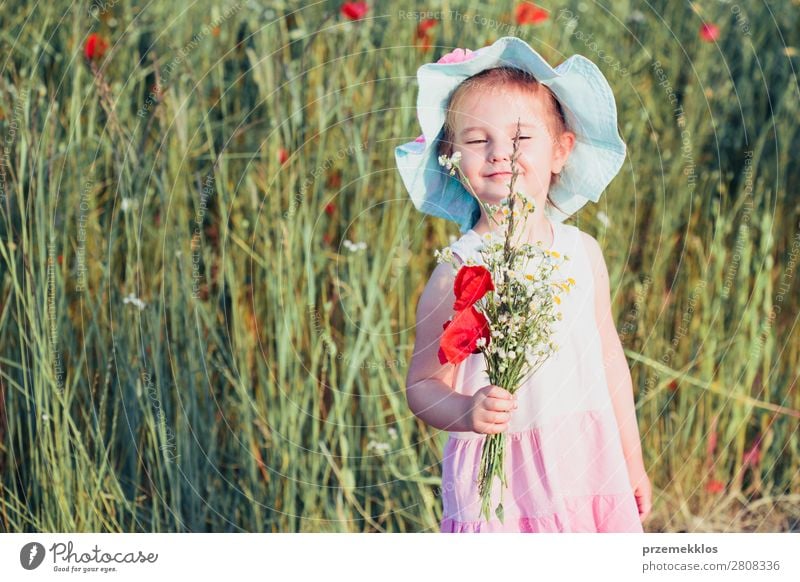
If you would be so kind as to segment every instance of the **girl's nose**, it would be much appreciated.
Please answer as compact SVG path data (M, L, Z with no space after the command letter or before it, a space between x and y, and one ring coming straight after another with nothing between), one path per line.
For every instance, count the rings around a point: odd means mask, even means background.
M490 158L492 162L500 161L505 160L510 160L512 148L506 144L501 144L496 142L490 153Z

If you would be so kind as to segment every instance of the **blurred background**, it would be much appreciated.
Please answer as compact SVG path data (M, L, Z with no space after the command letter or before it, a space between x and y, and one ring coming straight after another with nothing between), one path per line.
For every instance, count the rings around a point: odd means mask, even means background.
M433 251L454 241L458 226L415 211L394 168L393 147L417 137L415 70L457 47L477 48L506 35L521 36L555 66L576 52L596 62L611 84L618 103L620 133L630 149L626 164L597 204L589 204L568 221L598 238L610 270L613 310L632 373L646 467L654 487L654 508L645 531L800 531L800 393L798 389L798 263L800 259L799 106L800 1L680 2L446 2L278 2L202 0L193 3L100 1L31 3L11 0L0 13L0 531L191 532L438 532L441 504L439 463L446 434L416 420L405 405L404 384L413 345L416 301L435 264Z

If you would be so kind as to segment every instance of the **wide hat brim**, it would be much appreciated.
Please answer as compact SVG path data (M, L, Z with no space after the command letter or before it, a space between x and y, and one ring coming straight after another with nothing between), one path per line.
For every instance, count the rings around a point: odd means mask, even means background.
M480 216L480 206L460 182L438 163L436 145L444 126L447 104L452 91L467 78L489 68L510 66L525 70L551 89L562 106L568 127L576 136L575 144L557 182L550 188L550 196L564 212L547 205L549 219L561 222L576 212L589 201L597 202L605 188L619 171L626 157L626 145L618 134L616 106L612 90L601 71L592 61L576 53L554 69L524 41L516 37L502 37L492 44L474 51L468 60L451 63L428 63L419 67L417 74L418 85L417 114L423 133L417 140L395 147L395 157L398 170L416 208L424 213L456 222L463 233L472 228Z

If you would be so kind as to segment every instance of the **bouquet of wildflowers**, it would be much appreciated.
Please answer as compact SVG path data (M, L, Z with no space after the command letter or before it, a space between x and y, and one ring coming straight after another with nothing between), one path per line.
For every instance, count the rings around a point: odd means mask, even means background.
M552 324L563 317L556 306L561 303L561 293L568 292L575 282L572 278L560 281L553 275L568 257L541 248L541 243L512 246L512 238L520 216L535 211L534 201L513 190L518 174L516 166L520 131L518 126L511 158L511 177L508 197L499 205L489 205L478 198L459 166L460 155L457 151L452 157L440 156L439 161L453 176L457 170L471 193L495 223L506 226L504 234L487 233L478 249L483 265L469 257L462 266L455 258L450 248L435 252L438 263L446 262L452 265L455 273L454 290L455 297L453 317L445 323L439 350L439 362L457 364L473 353L484 353L489 382L513 394L558 348L551 340L553 333ZM490 516L492 480L496 475L501 481L501 500L494 513L503 522L502 492L507 483L504 466L505 433L489 434L483 444L478 486L481 499L481 512L488 521Z

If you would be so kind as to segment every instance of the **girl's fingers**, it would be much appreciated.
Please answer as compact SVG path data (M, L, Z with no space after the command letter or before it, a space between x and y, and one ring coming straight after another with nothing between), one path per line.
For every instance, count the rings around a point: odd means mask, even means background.
M498 413L495 413L493 417L493 422L494 424L498 424L507 423L510 419L510 415L507 413L502 412Z
M487 434L491 434L495 432L501 432L498 428L502 430L508 429L508 424L511 419L509 414L505 412L501 412L495 413L486 416L481 419L481 431Z
M486 405L487 409L494 411L505 412L511 411L515 409L517 405L516 399L486 398Z
M485 412L480 416L481 420L487 424L495 424L503 422L507 422L510 418L510 414L508 412L498 411L494 411L490 410Z
M512 394L506 390L498 386L493 386L491 390L488 392L488 396L498 398L509 400L515 398Z

